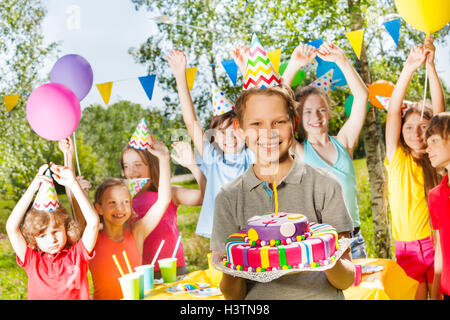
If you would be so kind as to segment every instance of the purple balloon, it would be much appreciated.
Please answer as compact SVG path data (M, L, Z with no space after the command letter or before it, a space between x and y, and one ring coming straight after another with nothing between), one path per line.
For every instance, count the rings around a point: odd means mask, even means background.
M80 56L75 54L67 54L59 59L52 68L50 76L51 82L63 84L74 92L80 102L89 92L93 83L93 72L91 67L87 60Z

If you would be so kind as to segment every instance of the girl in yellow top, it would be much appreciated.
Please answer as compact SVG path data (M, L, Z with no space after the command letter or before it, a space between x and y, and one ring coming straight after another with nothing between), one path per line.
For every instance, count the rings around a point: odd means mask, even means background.
M393 235L397 261L409 276L420 282L416 295L416 299L425 299L433 281L434 250L431 233L427 203L427 193L431 188L439 183L439 178L430 163L426 153L426 142L424 134L431 117L435 114L444 111L444 100L443 91L434 64L434 56L435 48L433 44L433 39L428 37L422 46L412 48L394 89L388 109L386 123L386 153L385 166L387 170L389 203L391 210ZM422 102L414 104L402 115L401 109L408 85L414 73L423 63L427 63L432 103L432 109L425 107L422 118Z

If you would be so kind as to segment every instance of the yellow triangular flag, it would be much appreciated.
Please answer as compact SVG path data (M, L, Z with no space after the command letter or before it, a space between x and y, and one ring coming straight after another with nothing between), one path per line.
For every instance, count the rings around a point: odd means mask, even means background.
M16 94L14 95L9 95L3 96L3 99L5 103L6 107L6 112L8 112L10 111L17 105L20 94Z
M274 51L267 52L267 54L273 65L276 71L279 72L280 59L281 55L281 47L280 49L272 50Z
M102 97L102 98L106 105L110 102L109 101L111 94L113 82L105 82L107 83L96 84L97 87Z
M186 69L186 76L189 89L190 90L194 89L193 88L195 78L197 70L197 67L194 67Z
M352 47L358 58L359 59L360 57L363 40L364 33L364 29L360 29L362 30L359 30L348 32L345 34L350 43L351 43Z

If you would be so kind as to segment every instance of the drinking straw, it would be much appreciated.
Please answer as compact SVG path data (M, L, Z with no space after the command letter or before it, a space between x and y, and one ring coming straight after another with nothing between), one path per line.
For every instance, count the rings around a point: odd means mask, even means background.
M123 255L128 269L130 273L134 272L132 271L130 263L127 256L126 251L123 251Z
M181 242L181 232L180 234L177 241L175 248L172 255L172 259L173 257L174 259L177 252L179 246Z
M112 257L122 277L124 276L124 273L119 263L115 254L113 254Z
M154 265L157 260L157 258L164 244L165 240L162 240L156 253L151 263L151 265Z

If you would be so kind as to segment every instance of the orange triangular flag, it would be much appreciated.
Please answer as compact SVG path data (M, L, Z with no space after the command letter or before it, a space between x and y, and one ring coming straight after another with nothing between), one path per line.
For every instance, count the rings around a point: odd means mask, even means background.
M357 30L345 33L346 36L352 46L353 49L359 60L360 57L363 40L364 33L364 29L360 29L362 30Z
M189 89L190 90L194 89L193 88L195 78L197 70L197 67L194 67L186 69L186 76Z
M267 54L273 65L276 71L279 72L280 61L281 53L281 47L280 49L272 50L274 51L267 52Z
M6 112L8 112L12 110L17 104L20 96L19 94L14 94L16 95L9 95L3 96L3 99L5 103L6 107Z
M106 105L110 102L109 101L111 94L113 82L108 82L99 84L96 85L102 97L102 98Z

